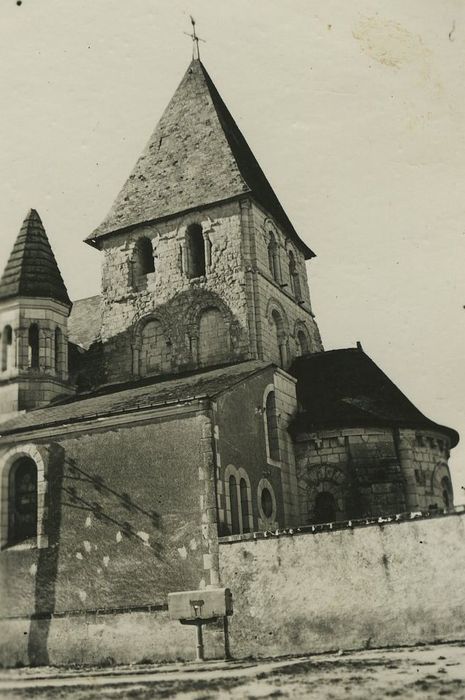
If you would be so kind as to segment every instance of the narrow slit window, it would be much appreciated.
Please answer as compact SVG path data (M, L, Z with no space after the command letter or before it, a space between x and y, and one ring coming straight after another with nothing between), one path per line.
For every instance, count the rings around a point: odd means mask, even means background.
M301 291L300 280L297 268L295 257L293 251L289 251L288 255L289 263L289 276L291 291L293 295L297 301L301 301L302 297Z
M279 274L279 269L278 250L276 240L274 234L270 231L270 239L268 245L268 256L269 268L272 276L275 281L279 282L280 275Z
M188 262L188 274L189 278L195 278L205 275L206 269L205 244L202 227L198 224L192 224L188 226L186 233L187 252Z
M235 476L232 474L229 478L229 495L230 499L231 519L231 534L239 534L240 532L239 504L237 494L237 482Z
M268 447L268 453L271 460L275 461L279 461L280 457L278 434L277 417L275 395L275 391L270 391L266 398L265 410L266 430L266 435Z
M155 272L155 263L152 243L148 237L143 237L137 241L139 268L141 275L146 275Z
M453 504L452 488L451 483L448 477L443 477L441 481L442 493L442 497L444 508L447 509L452 508Z
M241 477L239 484L240 495L241 503L242 527L242 532L246 533L250 532L249 519L249 511L248 488L247 483L245 479Z
M39 330L38 325L34 323L29 327L28 338L28 364L29 368L34 369L39 369Z
M286 345L286 335L282 318L278 311L274 309L271 314L270 320L271 340L272 340L271 357L272 361L279 366L285 367L287 358Z
M297 334L297 352L298 356L305 355L309 353L309 344L308 339L304 331L299 330Z
M56 327L54 337L54 358L55 372L59 373L61 365L62 340L62 333L60 328Z
M12 342L12 331L11 326L7 325L3 328L2 339L2 358L1 363L2 371L6 371L8 369L10 362L10 358Z

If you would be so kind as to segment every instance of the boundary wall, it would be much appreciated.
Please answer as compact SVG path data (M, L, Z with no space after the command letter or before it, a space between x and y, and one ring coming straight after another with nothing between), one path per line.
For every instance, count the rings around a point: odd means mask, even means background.
M166 604L109 609L78 610L61 613L36 615L31 618L24 616L14 616L0 620L0 666L84 665L110 666L116 664L139 664L185 660L193 660L195 656L195 628L170 619ZM204 639L207 658L223 658L224 646L222 623L209 623L204 626Z
M435 515L415 513L363 521L340 523L226 538L220 540L220 575L223 583L232 589L234 600L234 614L230 621L230 644L233 657L266 656L320 652L333 650L408 645L440 641L465 639L465 507Z
M465 509L463 505L445 513L412 513L383 518L335 523L221 538L219 549L220 574L223 584L233 589L234 613L229 619L230 648L233 658L259 657L461 640L465 640ZM0 664L5 665L125 664L194 658L194 629L170 620L165 602L119 608L105 607L28 615L13 614L0 621ZM207 624L205 630L206 658L220 658L224 655L222 624Z

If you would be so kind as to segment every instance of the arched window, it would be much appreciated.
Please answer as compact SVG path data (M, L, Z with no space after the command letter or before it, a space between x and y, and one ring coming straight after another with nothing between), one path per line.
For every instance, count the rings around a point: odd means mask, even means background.
M8 544L16 544L28 539L37 535L37 466L30 457L22 457L13 464L9 474L8 517Z
M171 349L165 337L161 323L156 318L147 322L142 329L139 367L139 371L142 376L149 374L170 372L171 366Z
M188 226L186 233L187 270L187 274L189 278L195 278L205 275L206 268L204 239L201 225L195 223Z
M297 356L301 356L309 353L309 347L308 338L306 334L302 329L297 332L296 342L297 346Z
M139 274L144 275L155 272L155 266L153 248L151 240L145 236L137 240L137 252L138 260Z
M282 367L285 366L286 360L285 334L283 321L279 312L275 308L271 314L270 322L271 340L271 360L277 365Z
M431 495L437 499L437 504L446 509L452 508L454 504L453 489L450 477L450 473L447 464L441 461L436 466L431 477Z
M250 532L249 521L249 511L248 490L248 486L244 478L241 478L239 483L240 499L241 504L242 526L242 533Z
M228 357L230 349L230 343L229 334L222 314L217 308L210 308L202 312L199 324L199 363L202 365L212 364L221 362Z
M243 468L237 469L232 465L226 466L224 477L227 527L230 534L239 534L249 532L253 529L252 502L250 483L247 473Z
M39 369L39 329L37 323L30 324L28 335L28 364L29 368L35 369Z
M11 357L12 337L12 330L11 326L7 325L3 328L2 339L2 358L1 363L2 371L6 371L9 366Z
M336 502L334 496L330 492L324 491L318 493L315 500L314 519L314 523L327 523L336 521L337 513Z
M57 374L60 370L61 366L62 338L62 333L60 328L56 327L54 335L54 361L55 371Z
M269 269L274 280L278 282L280 281L280 274L278 254L278 249L274 233L270 231L269 233L268 254Z
M289 264L289 275L291 291L294 297L299 301L300 301L302 297L301 292L300 280L293 251L289 250L288 254Z
M237 492L237 482L235 476L231 475L229 478L229 492L231 515L231 534L238 534L241 532L240 525L239 504Z
M280 457L278 431L277 416L275 394L274 390L270 390L266 395L265 408L265 426L267 450L269 459L275 461L279 461Z
M452 488L450 480L448 477L443 477L441 480L442 493L442 497L444 508L448 509L452 507L453 505L452 492Z

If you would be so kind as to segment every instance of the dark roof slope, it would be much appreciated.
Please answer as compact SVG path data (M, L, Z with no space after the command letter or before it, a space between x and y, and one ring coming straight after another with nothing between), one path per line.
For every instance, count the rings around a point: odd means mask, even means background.
M290 234L309 258L315 255L298 236L268 181L202 63L198 60L193 60L161 118L146 147L104 221L87 239L90 244L98 245L98 238L123 228L162 218L198 207L250 193Z
M71 302L48 239L39 215L35 210L31 209L27 215L21 227L0 282L0 299L20 296L53 299L71 306Z
M372 360L360 349L349 348L319 353L298 358L294 363L290 371L297 379L297 395L301 411L294 420L291 430L296 433L335 427L368 427L391 426L436 430L448 434L454 447L460 438L455 430L435 423L422 414Z
M73 306L68 321L68 327L69 341L74 344L86 350L95 342L99 340L102 322L103 302L101 295L96 295L91 297L78 300L73 302Z
M0 424L0 437L32 430L36 428L56 426L75 423L103 416L123 414L166 405L186 402L206 397L213 398L234 385L271 365L262 361L251 360L244 362L208 371L166 379L156 379L145 381L129 388L114 387L105 393L101 391L91 396L80 397L62 403L31 411L17 416Z

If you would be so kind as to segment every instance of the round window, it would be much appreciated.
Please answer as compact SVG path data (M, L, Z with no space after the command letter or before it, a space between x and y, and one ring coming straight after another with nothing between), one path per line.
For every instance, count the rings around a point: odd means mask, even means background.
M263 513L266 518L270 518L273 512L273 501L272 496L268 488L263 488L261 495L261 505Z

